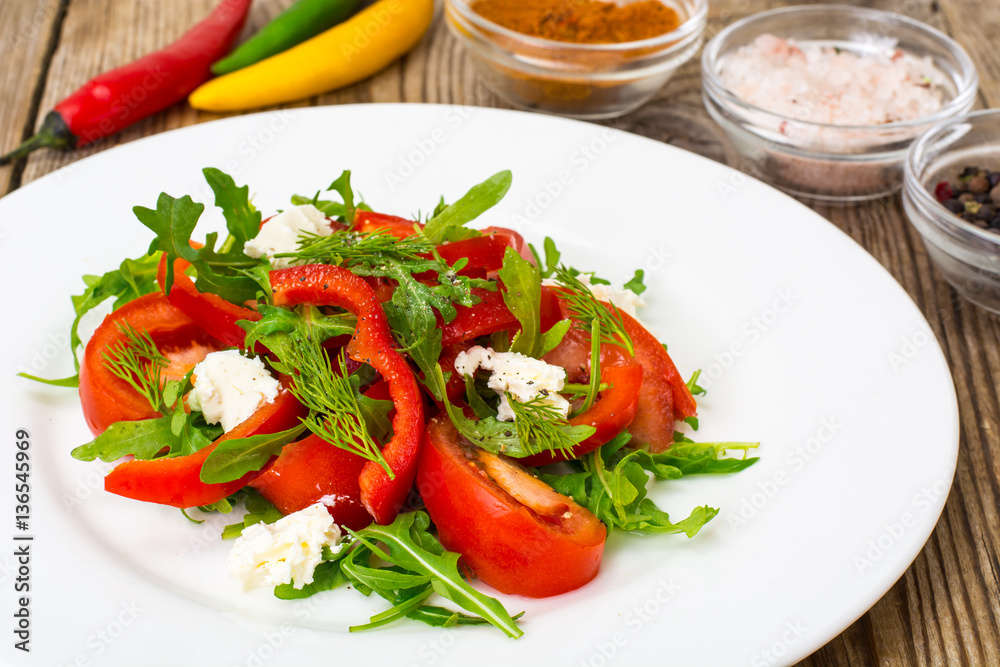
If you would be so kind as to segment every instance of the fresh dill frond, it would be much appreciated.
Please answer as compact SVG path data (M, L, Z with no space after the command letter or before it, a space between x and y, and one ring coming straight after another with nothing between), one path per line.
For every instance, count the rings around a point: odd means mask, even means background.
M531 454L546 452L564 455L572 459L572 450L579 441L575 439L569 429L573 428L555 406L545 400L545 396L536 396L526 402L520 402L510 394L506 394L510 408L514 415L513 425L519 440Z
M336 231L327 236L305 235L300 241L299 248L294 252L277 254L278 258L291 258L305 263L314 264L318 263L342 266L369 265L386 260L394 260L400 262L407 262L426 259L420 256L433 252L435 245L419 234L399 239L384 229L370 233L364 233L349 231Z
M130 323L117 323L119 331L125 336L125 341L118 341L108 346L108 352L103 354L109 370L117 377L128 383L147 400L153 409L161 411L165 408L162 384L162 372L169 364L169 360L157 347L148 331L138 331Z
M634 347L630 337L625 329L621 311L612 304L606 304L596 299L590 289L563 264L555 268L554 277L557 283L566 290L562 297L569 301L569 309L574 318L581 322L585 330L590 330L595 319L601 324L601 342L620 346L625 348L631 356L635 355Z
M302 421L310 431L329 443L379 464L391 479L394 474L383 456L379 445L369 433L362 412L358 396L350 380L343 357L338 357L338 373L334 370L329 357L316 336L293 334L285 359L274 363L275 370L294 377L290 390L300 402L310 410L309 416Z

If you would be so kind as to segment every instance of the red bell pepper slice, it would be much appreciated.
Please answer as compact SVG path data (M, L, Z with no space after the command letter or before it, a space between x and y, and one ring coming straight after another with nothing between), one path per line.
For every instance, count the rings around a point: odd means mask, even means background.
M118 325L128 324L138 331L148 333L158 348L172 363L161 373L165 379L180 379L192 367L209 353L219 350L223 347L200 326L168 301L164 294L156 292L140 297L124 305L107 317L97 329L87 345L80 371L79 393L86 422L94 435L98 435L115 422L148 419L159 415L131 385L112 373L104 358L112 348L125 343L126 339Z
M414 480L417 456L424 424L422 399L415 376L406 361L396 350L389 326L375 293L363 279L340 267L320 265L307 265L272 271L270 277L275 305L286 306L305 304L346 308L357 316L357 327L346 349L348 357L371 365L387 383L397 413L393 418L393 437L383 446L382 454L396 478L391 479L377 462L367 462L359 478L362 504L379 524L388 524L393 520L404 502Z
M424 227L421 223L401 217L364 210L356 210L353 227L353 231L364 233L372 233L378 231L386 231L400 239L411 236L416 233L415 227L420 228Z
M185 508L210 504L220 501L245 486L262 472L252 471L232 482L209 484L201 481L200 474L203 463L220 442L231 439L247 437L258 434L275 433L296 426L308 412L291 393L283 388L273 402L264 405L249 418L208 446L191 455L140 461L134 460L121 463L105 477L105 489L112 493L133 499Z
M246 331L236 323L242 320L257 321L262 317L257 311L231 303L215 294L199 292L193 282L183 271L190 265L182 259L176 259L174 263L174 278L171 290L167 297L171 303L193 320L197 322L209 333L227 346L244 348ZM160 288L164 290L166 271L166 257L163 257L158 268L157 277Z

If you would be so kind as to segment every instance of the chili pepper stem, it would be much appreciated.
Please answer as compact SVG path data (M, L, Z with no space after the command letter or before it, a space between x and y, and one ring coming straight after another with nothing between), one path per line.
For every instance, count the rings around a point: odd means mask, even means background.
M37 149L45 147L64 149L72 148L76 145L77 139L72 133L61 116L55 112L49 112L46 116L41 127L38 132L12 151L0 157L0 166L6 165L27 155Z

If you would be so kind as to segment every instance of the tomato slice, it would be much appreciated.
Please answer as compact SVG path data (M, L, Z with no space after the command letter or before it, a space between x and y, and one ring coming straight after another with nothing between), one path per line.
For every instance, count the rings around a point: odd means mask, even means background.
M644 374L635 417L627 429L639 441L647 444L651 451L660 452L669 448L673 441L675 422L697 415L697 406L694 398L666 350L658 340L633 318L622 312L622 317L626 331L632 339L637 361L642 364Z
M461 563L484 582L501 592L532 597L546 597L571 591L591 581L598 574L607 533L603 524L590 512L567 497L559 494L509 459L491 454L474 446L459 435L445 414L429 421L420 455L417 484L444 548L463 554Z
M112 348L125 343L127 339L119 329L120 325L128 324L141 333L146 330L163 354L170 359L170 364L163 372L164 379L179 379L208 354L226 347L168 301L162 293L151 293L129 302L109 315L96 330L86 348L80 370L79 394L86 422L94 435L98 435L115 422L148 419L159 415L129 383L113 374L104 360Z
M203 463L220 442L235 438L243 438L258 434L275 433L296 426L308 412L291 393L283 388L273 402L264 405L249 418L208 446L191 455L142 461L134 460L119 464L105 477L105 489L112 493L133 499L185 508L215 503L242 488L261 473L253 471L233 482L208 484L201 481L200 474Z

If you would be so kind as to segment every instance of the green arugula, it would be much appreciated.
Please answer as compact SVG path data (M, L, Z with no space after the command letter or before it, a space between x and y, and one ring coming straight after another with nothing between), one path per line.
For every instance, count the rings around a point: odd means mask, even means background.
M677 443L666 452L654 454L644 450L625 448L631 437L624 432L580 460L567 464L576 471L566 474L543 474L539 477L560 493L570 496L579 504L586 507L611 529L655 533L683 533L692 538L719 510L706 506L698 507L685 519L675 523L645 494L650 472L658 479L677 479L686 475L734 473L753 465L758 459L745 457L748 450L756 447L757 443L695 443L688 441ZM744 459L719 458L727 450L743 451Z
M254 351L258 343L272 352L280 359L285 359L293 355L296 344L294 339L303 337L316 339L320 344L336 336L353 334L356 327L356 317L351 313L325 314L315 306L301 305L291 309L261 304L257 307L263 318L255 322L241 320L240 324L246 331L245 346L247 350Z
M294 205L312 204L326 216L348 223L353 223L355 215L357 210L372 210L361 201L355 203L355 195L351 182L351 170L346 170L325 190L329 192L336 192L341 196L342 202L320 199L321 192L317 192L312 198L299 195L293 195L290 202Z
M510 637L517 638L524 634L515 623L520 614L512 618L500 602L475 590L465 581L458 567L459 554L445 550L430 531L430 520L424 511L400 513L391 525L383 526L375 524L358 531L350 531L349 544L330 556L315 569L312 582L297 590L292 583L275 587L275 596L281 599L300 599L350 583L364 595L378 594L390 603L390 609L373 616L367 624L350 627L350 631L362 631L382 626L405 617L437 627L492 624ZM425 604L434 592L451 601L470 614Z
M509 170L504 170L492 176L485 181L475 186L456 202L440 210L436 210L434 215L426 224L423 230L424 236L436 244L463 239L478 235L476 231L463 227L469 222L477 218L502 200L510 188L513 176Z
M259 434L243 438L233 438L220 442L203 463L200 472L201 481L208 484L229 482L239 479L249 472L259 470L265 466L271 458L279 455L285 445L295 440L307 427L303 424L280 432Z
M540 357L542 344L540 314L541 298L541 275L539 269L523 258L514 248L509 247L505 250L502 267L498 274L504 286L502 297L509 310L518 320L522 326L513 338L510 345L510 351L523 354L530 357Z
M572 426L548 404L543 403L541 397L522 404L508 394L508 401L515 414L515 420L511 422L499 421L491 410L477 410L478 419L470 419L448 400L443 401L446 412L458 432L471 442L490 452L516 458L522 458L547 451L553 453L566 453L579 443L591 436L596 431L595 427L584 425ZM444 395L444 377L440 364L436 364L433 372L434 384L432 388ZM480 405L474 387L467 381L467 392L470 405Z
M283 514L255 490L249 487L245 487L228 499L231 505L238 499L242 497L246 512L242 520L237 523L226 525L222 532L222 539L235 539L242 534L243 529L257 523L271 524L282 518Z
M191 246L191 237L205 207L186 196L176 199L165 193L160 193L155 210L137 206L132 209L139 221L156 234L148 253L165 252L168 261L164 291L169 292L173 282L173 261L178 257L190 263L196 272L196 285L200 291L211 292L234 303L241 304L256 297L261 288L259 280L247 273L267 261L246 256L243 249L246 242L256 236L259 226L260 215L248 200L248 187L238 188L231 177L218 170L209 168L203 171L216 196L215 203L223 209L229 235L216 250L218 233L207 234L205 246L197 250Z

